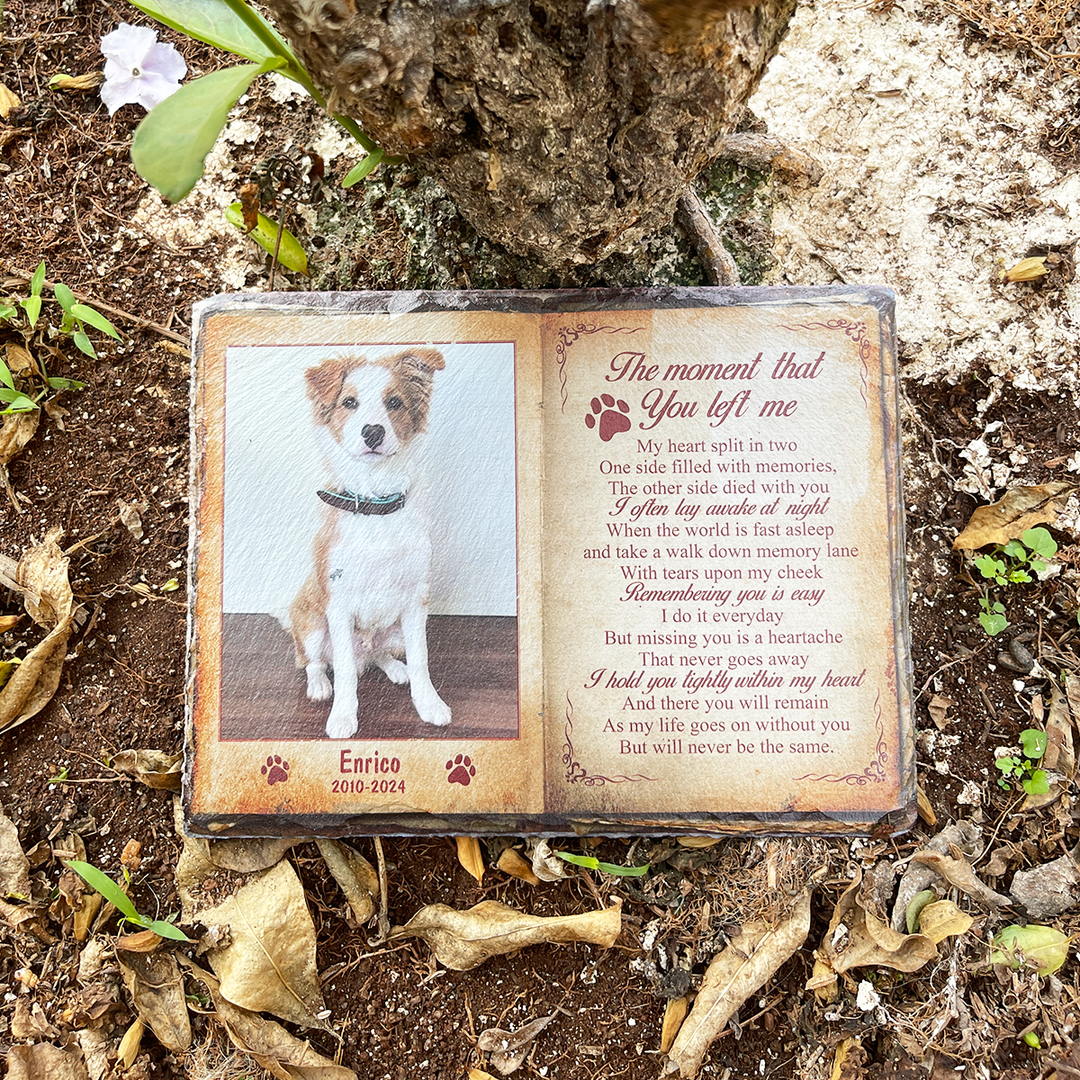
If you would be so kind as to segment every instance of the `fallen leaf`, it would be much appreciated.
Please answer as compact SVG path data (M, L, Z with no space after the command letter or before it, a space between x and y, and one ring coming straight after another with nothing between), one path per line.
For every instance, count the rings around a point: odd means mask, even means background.
M68 578L68 560L56 544L63 530L57 528L50 531L43 542L29 549L18 562L0 556L0 583L22 595L24 606L34 622L48 631L46 637L33 648L0 691L0 731L18 726L38 713L51 699L59 684L67 643L76 613L81 609L75 608Z
M182 753L173 754L153 749L128 749L119 752L111 758L111 768L131 777L152 788L179 791L181 787Z
M12 112L21 105L21 101L19 97L5 85L0 82L0 118L7 120Z
M0 418L0 468L5 467L27 444L36 432L40 419L40 412L36 410L7 414Z
M51 398L42 403L42 407L47 415L56 425L61 432L66 430L64 420L71 412L60 405L56 399Z
M955 700L943 695L935 694L928 704L928 711L937 728L942 731L951 721L947 717L948 710L956 704Z
M499 869L511 876L535 886L540 884L540 880L534 872L531 865L516 849L506 848L501 854L496 864Z
M141 515L147 511L147 503L130 503L118 499L120 521L136 540L141 540L144 535L144 531Z
M10 1033L14 1039L53 1039L59 1037L60 1031L49 1022L40 1004L35 1001L32 1005L27 997L20 997L16 1000L10 1024Z
M493 1076L485 1071L477 1068L470 1068L468 1074L468 1080L496 1080Z
M866 1061L868 1055L862 1050L859 1038L852 1036L847 1036L836 1047L830 1080L859 1080L864 1075L862 1068Z
M470 970L490 957L516 951L529 945L543 943L588 942L610 948L621 930L621 904L584 914L546 918L524 914L496 901L484 901L465 911L459 911L442 904L430 905L420 910L405 926L392 928L388 940L414 936L420 937L428 943L441 963L454 970Z
M125 952L140 953L148 953L157 950L164 939L152 930L147 929L138 932L121 935L116 942L116 948Z
M763 923L745 924L741 933L709 963L693 1007L675 1039L662 1072L666 1074L678 1071L682 1078L696 1077L709 1046L721 1034L730 1018L748 998L758 990L805 941L810 926L810 893L806 890L799 898L789 916L775 928Z
M29 875L29 863L22 849L17 829L7 816L0 812L0 889L4 897L27 901L32 896Z
M116 1052L118 1060L123 1063L125 1069L130 1069L137 1057L140 1049L145 1026L142 1018L137 1018L129 1027L121 1040Z
M1041 975L1048 975L1058 970L1067 958L1071 937L1051 927L1033 924L1024 927L1013 925L1005 927L995 935L992 943L994 947L989 959L992 964L1003 964L1015 969L1028 963Z
M152 953L129 953L118 951L117 956L126 987L131 995L139 1017L154 1033L163 1046L174 1051L186 1050L191 1044L192 1036L183 983L176 960L171 953L163 951Z
M551 850L547 840L540 840L531 845L532 867L534 873L541 881L552 882L565 879L568 875L567 864L557 857Z
M219 982L215 977L183 957L181 961L208 988L215 1007L214 1017L223 1025L229 1037L240 1050L250 1055L258 1064L280 1080L357 1080L356 1072L317 1053L308 1043L294 1037L279 1024L259 1016L254 1012L237 1006L226 998Z
M913 863L919 863L931 868L942 878L960 890L983 901L989 906L995 908L1007 906L1011 903L1010 898L996 892L979 879L966 859L948 856L933 851L923 850L915 853L911 858Z
M1002 271L999 279L1003 282L1014 282L1034 280L1049 273L1049 269L1046 265L1047 256L1026 258L1009 268Z
M904 934L895 930L866 907L861 896L862 874L859 870L852 884L838 899L819 953L836 974L864 966L882 966L905 972L916 971L937 955L936 945L926 936L919 934Z
M1019 539L1025 531L1039 524L1055 523L1062 508L1056 497L1072 490L1075 485L1061 481L1048 484L1033 486L1019 486L1009 489L1004 497L994 504L977 508L972 514L966 527L952 543L955 550L973 550L990 545L1003 545L1014 539Z
M21 616L15 615L10 616L0 616L0 633L6 632L14 628L21 620Z
M7 1067L6 1080L89 1080L82 1053L70 1052L48 1043L38 1043L31 1045L12 1045L7 1052Z
M689 1008L689 1000L687 996L667 1000L662 1024L660 1044L660 1052L666 1054L673 1044L674 1040L684 1021Z
M513 1032L497 1028L487 1029L480 1034L477 1040L477 1048L482 1051L491 1053L490 1063L502 1076L508 1076L517 1070L523 1062L529 1051L536 1036L558 1017L558 1012L529 1022Z
M268 870L258 872L225 899L209 907L195 907L193 917L208 927L228 927L230 940L227 946L209 951L208 958L220 981L222 994L231 1002L251 1011L266 1011L301 1026L322 1026L316 1015L324 1010L315 958L316 946L315 930L304 897L304 890L291 864L284 860Z
M293 838L242 838L220 840L209 842L208 849L208 858L217 867L242 873L250 873L269 868L277 864L296 842Z
M54 75L49 82L50 88L66 91L89 91L94 90L101 86L105 78L104 71L96 71L75 76L64 74Z
M974 922L973 918L962 911L950 900L940 900L924 905L919 916L919 932L937 945L950 936L958 936L967 932Z
M712 847L719 843L719 838L715 837L701 836L681 836L677 838L677 843L681 846L688 849L704 849Z
M318 839L317 844L329 870L344 894L354 918L359 925L365 924L374 913L375 901L379 888L377 872L368 860L346 845L330 839Z
M485 868L479 842L476 837L459 836L455 838L458 860L462 867L481 884Z

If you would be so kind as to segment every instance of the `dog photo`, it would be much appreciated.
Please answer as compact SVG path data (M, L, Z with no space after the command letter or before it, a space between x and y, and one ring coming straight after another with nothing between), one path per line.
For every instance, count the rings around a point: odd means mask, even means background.
M227 368L222 739L255 738L516 737L516 553L513 370L512 348L454 343L230 348ZM269 369L281 375L291 399L285 416L267 411L258 383Z

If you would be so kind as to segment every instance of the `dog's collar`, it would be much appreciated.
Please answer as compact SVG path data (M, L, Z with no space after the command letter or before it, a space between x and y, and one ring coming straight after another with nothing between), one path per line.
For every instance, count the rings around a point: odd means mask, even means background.
M355 514L372 515L387 515L401 509L405 503L405 493L400 492L389 495L364 498L349 492L338 492L319 488L317 492L319 498L333 508L347 511Z

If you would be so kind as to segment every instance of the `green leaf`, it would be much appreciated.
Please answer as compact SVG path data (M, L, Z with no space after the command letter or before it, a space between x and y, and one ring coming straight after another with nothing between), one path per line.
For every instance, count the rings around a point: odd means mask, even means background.
M40 313L42 301L40 295L35 294L28 297L20 302L26 314L31 327L35 327Z
M628 867L602 862L591 856L581 856L563 852L555 852L557 856L567 862L587 868L600 871L617 876L631 876L635 877L642 876L650 870L650 863L639 867Z
M76 299L70 288L64 284L58 282L54 287L54 293L57 300L65 312L70 312L72 308L76 303Z
M1045 559L1051 558L1058 552L1058 545L1046 528L1038 527L1024 532L1021 537L1024 544L1036 554Z
M31 295L39 298L43 288L46 269L44 260L42 260L36 269L31 279L30 283Z
M0 401L5 400L10 400L9 406L2 411L5 413L28 412L35 410L38 406L29 398L16 392L12 392L5 390L0 390ZM10 399L7 396L9 393L13 395Z
M79 330L72 333L72 340L76 347L85 354L96 359L96 352L92 343L84 331Z
M384 155L382 148L378 148L367 154L346 176L342 181L341 185L343 189L347 189L366 178L378 165L382 160Z
M1060 968L1067 958L1071 938L1051 927L1033 924L1023 927L1015 924L1004 928L993 939L994 950L990 953L990 963L1003 964L1015 969L1020 967L1022 962L1020 955L1037 967L1040 975L1051 974Z
M991 637L995 636L1000 632L1008 627L1009 623L1007 619L1003 614L984 611L979 614L979 620L985 632Z
M130 899L117 884L99 869L90 864L75 860L70 860L65 864L129 919L141 924L143 920Z
M905 913L907 929L909 934L914 934L918 927L920 914L923 908L937 899L937 894L932 889L927 889L916 894L908 904Z
M0 358L0 382L14 390L14 384L13 377L8 367L4 361Z
M180 930L172 924L164 920L154 920L148 923L147 928L160 936L174 940L187 942L191 940Z
M80 390L85 388L86 384L80 381L61 377L49 377L46 382L51 389L60 390Z
M1020 541L1013 539L1008 542L1002 549L1003 553L1010 557L1021 560L1026 560L1028 556L1028 550Z
M70 310L72 315L83 322L88 324L119 341L120 334L108 319L90 306L80 303L75 303Z
M134 6L158 21L195 39L259 63L274 55L291 58L292 54L285 43L267 21L250 7L250 16L263 29L264 39L222 0L132 0ZM276 53L270 50L265 37L276 39L281 45Z
M1021 786L1028 795L1036 795L1047 794L1049 791L1049 782L1045 770L1037 769L1031 773L1030 777L1023 779Z
M258 75L286 63L284 59L275 57L258 64L245 64L217 71L182 86L148 114L136 130L131 147L131 158L139 174L171 202L177 202L190 192L203 173L205 159L213 147L228 118L229 111Z
M5 302L0 302L0 319L9 320L13 319L16 315L18 310L17 307Z
M1023 748L1025 756L1033 760L1039 760L1044 756L1048 743L1048 737L1046 733L1038 729L1027 729L1020 733L1020 743Z
M273 254L277 244L277 260L288 269L307 275L308 271L307 254L295 236L288 229L282 229L280 244L277 243L278 224L260 213L258 215L256 228L247 234L269 253ZM226 211L226 221L244 231L242 204L236 201Z

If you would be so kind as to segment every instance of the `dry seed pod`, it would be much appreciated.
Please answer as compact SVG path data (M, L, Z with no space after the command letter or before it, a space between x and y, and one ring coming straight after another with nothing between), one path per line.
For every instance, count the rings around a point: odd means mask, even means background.
M1049 273L1046 263L1047 257L1043 256L1024 259L1008 269L1001 271L1001 282L1014 282L1034 280Z

